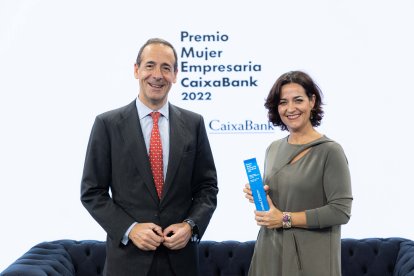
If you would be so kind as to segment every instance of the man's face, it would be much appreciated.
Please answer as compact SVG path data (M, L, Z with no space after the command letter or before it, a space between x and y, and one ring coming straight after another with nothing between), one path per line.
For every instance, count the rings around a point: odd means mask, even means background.
M172 49L164 44L150 44L144 48L141 57L141 63L139 66L135 63L134 70L135 78L139 80L140 87L139 98L144 104L153 109L157 109L163 106L167 102L168 94L172 84L176 82L177 73L174 69L175 57Z

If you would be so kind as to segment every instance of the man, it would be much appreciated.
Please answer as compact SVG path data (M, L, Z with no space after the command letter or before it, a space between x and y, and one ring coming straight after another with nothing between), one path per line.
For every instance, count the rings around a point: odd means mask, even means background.
M176 51L170 43L164 40L156 38L148 41L140 48L134 70L135 78L139 80L139 95L133 102L121 108L104 113L96 117L92 130L87 150L81 186L81 200L84 206L107 233L105 275L125 276L132 275L193 276L198 274L198 252L197 243L204 233L216 207L218 192L216 170L202 116L175 106L168 102L168 94L172 85L176 81L178 69Z

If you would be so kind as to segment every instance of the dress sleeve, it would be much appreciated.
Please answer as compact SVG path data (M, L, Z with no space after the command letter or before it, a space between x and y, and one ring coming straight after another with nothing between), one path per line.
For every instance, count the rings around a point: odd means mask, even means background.
M351 215L352 199L351 178L347 159L341 146L336 143L328 143L330 144L325 161L322 165L323 173L323 185L326 199L326 203L324 206L306 211L307 224L309 228L321 228L330 227L336 225L346 224L349 220Z

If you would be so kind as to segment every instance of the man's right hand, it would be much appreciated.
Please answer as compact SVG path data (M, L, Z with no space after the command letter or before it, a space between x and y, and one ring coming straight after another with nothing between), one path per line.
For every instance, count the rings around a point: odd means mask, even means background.
M129 234L129 238L139 249L147 251L154 250L164 241L162 229L161 227L153 223L137 223L132 229Z

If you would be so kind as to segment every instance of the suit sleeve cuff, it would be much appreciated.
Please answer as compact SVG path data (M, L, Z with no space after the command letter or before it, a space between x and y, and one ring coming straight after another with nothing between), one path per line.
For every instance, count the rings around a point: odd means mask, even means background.
M124 235L121 241L122 244L127 245L127 244L129 240L129 234L134 226L138 223L136 222L134 222L127 230Z

